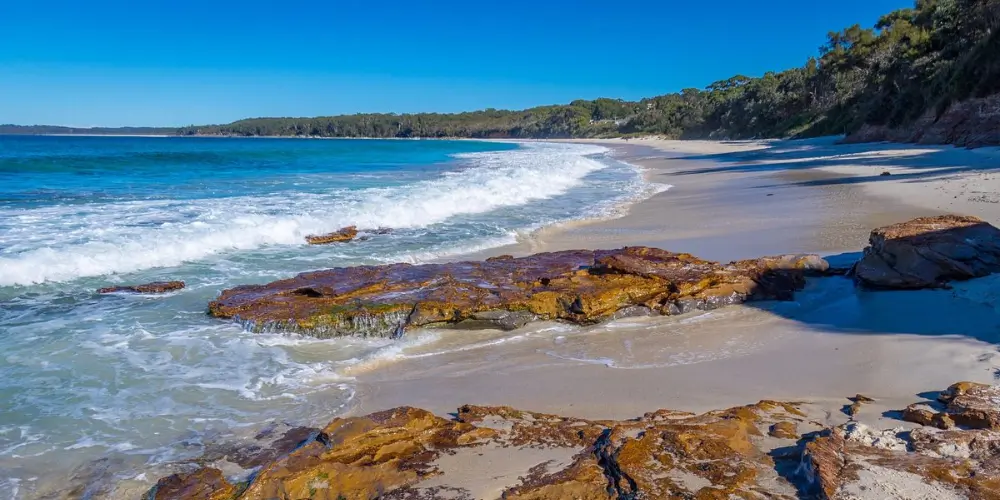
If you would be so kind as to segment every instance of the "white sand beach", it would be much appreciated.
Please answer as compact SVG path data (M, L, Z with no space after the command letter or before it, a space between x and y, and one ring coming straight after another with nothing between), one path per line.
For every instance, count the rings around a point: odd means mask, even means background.
M627 418L660 408L701 411L770 399L810 401L826 408L830 424L847 419L839 410L857 392L879 400L858 418L875 425L899 425L892 415L883 415L880 408L898 408L919 400L919 392L942 389L959 380L991 382L1000 371L1000 319L991 293L999 281L991 277L957 284L953 290L906 292L859 292L847 278L814 279L794 302L748 305L674 318L631 318L589 328L542 323L511 333L455 331L427 332L437 339L424 345L411 339L406 358L355 373L361 383L354 415L406 404L426 408L443 415L466 403L500 405L589 418ZM1000 224L999 150L884 144L837 145L833 138L804 141L722 142L665 141L657 139L594 141L613 147L622 158L646 169L650 180L674 187L631 207L623 217L544 229L492 254L521 254L575 248L613 248L628 245L651 245L722 261L771 254L817 251L836 264L850 264L864 247L871 228L926 215L960 212Z

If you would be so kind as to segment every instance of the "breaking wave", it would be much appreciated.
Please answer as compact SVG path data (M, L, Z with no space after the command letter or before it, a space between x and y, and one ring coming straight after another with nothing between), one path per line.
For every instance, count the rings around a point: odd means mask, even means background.
M333 188L326 192L181 200L158 200L49 206L24 210L0 209L0 285L31 284L173 266L226 252L254 250L275 245L302 245L305 235L332 231L351 224L364 228L389 227L400 229L424 228L461 215L486 213L500 208L518 206L558 196L582 184L585 177L608 166L594 157L607 151L604 147L569 144L531 144L515 150L454 155L463 167L431 178L403 185L357 189Z

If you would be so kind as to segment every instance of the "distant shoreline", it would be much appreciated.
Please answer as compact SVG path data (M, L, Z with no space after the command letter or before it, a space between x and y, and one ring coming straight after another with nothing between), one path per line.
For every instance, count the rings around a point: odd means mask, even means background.
M58 137L154 137L158 138L179 137L174 135L164 134L0 134L6 136L35 136Z
M494 138L452 137L336 137L314 136L278 136L274 135L264 136L216 135L181 135L159 134L8 134L0 133L0 137L123 137L146 138L186 138L209 139L252 139L273 140L277 139L298 140L373 140L396 141L470 141L493 142L584 142L598 140L621 140L621 138L589 139L557 138ZM633 140L645 139L650 140L659 140L660 136L645 136L628 139Z

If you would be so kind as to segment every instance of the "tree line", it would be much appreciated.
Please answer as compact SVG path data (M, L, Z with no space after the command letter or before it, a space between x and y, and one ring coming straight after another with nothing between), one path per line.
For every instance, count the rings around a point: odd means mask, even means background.
M917 0L914 6L885 14L872 28L856 25L829 34L818 55L799 67L754 77L740 75L713 83L703 89L691 89L632 102L616 99L577 100L565 105L542 106L518 111L489 109L465 113L366 114L305 118L253 118L222 125L184 127L173 131L181 135L353 137L409 138L413 137L532 138L600 137L655 134L673 138L732 138L803 137L850 133L867 124L897 127L909 124L927 113L941 114L952 102L1000 93L1000 0Z

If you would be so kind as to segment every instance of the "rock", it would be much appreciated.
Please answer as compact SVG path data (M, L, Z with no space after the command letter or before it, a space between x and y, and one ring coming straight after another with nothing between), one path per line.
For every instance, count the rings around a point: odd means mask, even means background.
M217 469L203 468L161 479L145 498L152 499L269 499L273 498L366 499L478 498L466 488L488 480L497 485L495 496L506 500L722 498L887 498L1000 499L1000 430L993 428L940 430L926 426L907 432L901 428L879 429L853 422L824 430L815 420L826 411L799 403L765 402L699 414L661 409L627 421L589 420L517 410L509 407L462 406L448 420L419 409L402 407L361 417L337 418L298 447L266 463L243 484L229 484ZM995 411L999 388L966 383L953 386L942 395L953 411ZM497 476L494 459L521 465L522 474ZM764 438L765 433L786 441L775 443ZM788 446L789 439L799 440L795 446Z
M971 429L985 429L1000 431L1000 386L994 386L969 382L962 382L952 385L937 398L944 406L936 406L926 403L919 403L908 406L903 414L903 419L911 422L943 429L950 429L956 426Z
M881 172L880 176L890 176L892 175L891 172L887 171L882 171L884 172Z
M874 402L876 400L863 395L859 394L851 398L847 398L853 403L842 410L849 416L854 417L861 409L862 405Z
M337 419L331 422L315 440L301 447L287 456L263 467L240 498L249 499L293 498L314 498L319 494L322 498L373 499L383 493L409 486L439 474L433 463L443 452L473 445L494 434L491 430L478 428L466 423L446 420L423 410L404 407L355 418Z
M833 433L843 438L848 442L858 443L871 448L887 450L902 451L907 451L908 442L900 436L904 435L905 430L901 427L889 429L875 429L864 424L856 422L850 422L834 429Z
M983 276L1000 271L1000 230L978 218L967 216L945 215L934 217L924 217L874 230L869 238L870 246L865 249L863 257L855 266L853 274L861 285L874 288L891 289L915 289L941 287L950 280L964 280Z
M244 469L251 469L273 461L284 456L317 437L320 430L307 427L289 427L279 424L265 429L249 441L229 443L210 443L206 445L200 460L206 462L227 461L238 465ZM283 433L278 427L284 427Z
M953 103L939 115L937 108L930 110L912 124L901 127L893 128L881 125L864 125L856 132L849 135L843 142L852 143L890 141L895 142L929 144L952 144L965 147L978 147L990 145L1000 145L1000 113L995 112L1000 108L1000 93L985 97L968 99Z
M841 435L830 432L826 432L806 444L802 456L800 469L807 484L818 493L818 497L822 499L833 499L843 482L844 470L846 466L845 450L846 442Z
M945 412L957 425L969 428L980 429L1000 430L1000 386L995 386L966 382L951 385L941 396L940 400L946 404Z
M507 499L708 498L751 497L780 480L770 456L756 444L766 426L790 421L801 422L806 418L794 405L764 401L757 404L697 415L663 410L625 421L593 421L522 411L506 407L462 406L450 421L418 409L403 407L366 416L333 420L316 440L267 465L254 475L242 494L232 485L216 480L221 476L216 469L203 469L191 475L160 481L182 484L200 496L155 498L220 498L227 494L240 499L300 498L359 499L392 498L437 498L442 484L450 494L447 498L475 498L467 491L450 485L451 474L468 476L466 465L491 450L498 450L506 461L525 460L523 475L505 487L500 497ZM208 478L198 490L189 488L192 477ZM559 461L536 462L538 454L564 457ZM460 466L450 470L441 459L448 457ZM466 485L481 480L467 477Z
M787 255L721 264L653 248L630 247L617 250L579 250L540 254L519 258L504 256L483 261L417 265L402 264L341 268L312 272L265 285L243 286L224 291L209 307L210 315L238 320L254 331L283 331L310 334L321 338L346 335L397 336L409 328L431 326L517 328L532 320L557 320L580 324L591 324L613 318L619 311L628 310L628 314L678 314L699 309L707 310L751 300L790 300L804 285L806 275L822 275L830 270L825 260L813 255Z
M321 245L335 243L349 242L356 238L358 234L358 230L356 226L350 226L341 229L335 232L322 235L309 235L305 237L306 241L312 245Z
M796 439L800 436L798 435L796 423L788 421L790 422L780 422L772 425L768 432L769 436L782 439Z
M145 495L144 500L230 500L238 495L239 490L227 482L219 470L212 468L202 468L190 473L176 474L160 479L154 487Z
M946 430L954 427L955 423L948 414L936 410L924 403L916 403L908 406L902 413L902 419L906 421L922 425L935 427Z
M98 289L97 293L101 294L118 293L122 292L126 293L149 294L158 294L183 289L186 284L182 281L169 281L167 282L154 282L132 286L117 286Z

